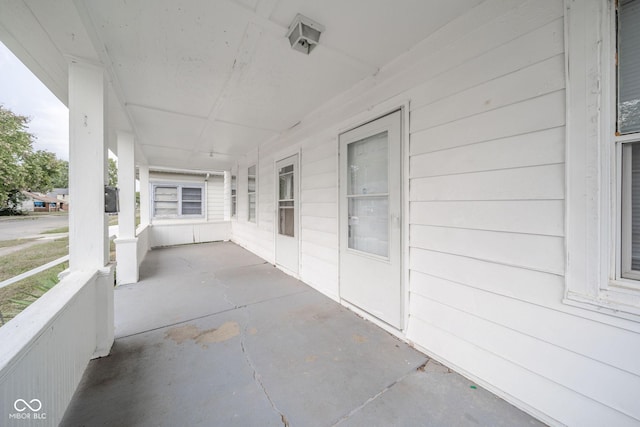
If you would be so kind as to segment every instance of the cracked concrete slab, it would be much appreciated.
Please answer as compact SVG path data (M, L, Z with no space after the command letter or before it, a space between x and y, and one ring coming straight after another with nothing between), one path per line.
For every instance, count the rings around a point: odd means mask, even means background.
M149 253L143 264L144 278L140 283L117 288L115 311L118 336L110 356L91 361L62 422L63 426L93 425L162 426L190 425L258 426L403 425L525 425L536 421L481 388L471 389L466 379L431 361L423 354L333 301L232 243L215 243L156 250Z
M215 425L282 426L280 414L273 410L269 401L254 377L254 373L242 355L241 345L244 316L241 309L228 312L123 338L117 340L109 357L91 361L75 396L62 421L61 426L116 426L210 426L215 419ZM198 336L227 328L226 333L214 340L199 340ZM184 329L191 329L194 335L184 334Z
M461 426L543 426L545 425L496 396L455 372L446 372L444 368L414 371L349 417L336 424L342 427L353 426L383 427L394 426L413 426L436 427Z

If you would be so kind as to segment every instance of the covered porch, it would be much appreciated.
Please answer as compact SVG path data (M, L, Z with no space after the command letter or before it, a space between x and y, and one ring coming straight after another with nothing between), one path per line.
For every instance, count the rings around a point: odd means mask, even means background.
M95 360L90 363L62 421L63 426L94 425L236 425L240 426L419 425L541 425L535 419L414 349L405 343L232 242L221 242L151 250L141 267L139 284L119 286L115 292L115 343L109 357Z
M609 113L595 107L614 103L600 91L610 79L609 58L603 58L601 32L613 40L614 2L603 0L470 0L396 1L234 0L204 1L0 0L0 39L69 108L70 270L60 283L0 330L0 424L23 426L28 418L35 425L82 424L288 424L453 424L518 425L534 422L484 389L549 425L637 426L640 421L640 266L637 280L617 275L631 251L614 218L622 218L622 205L612 188L622 174L603 153L614 154ZM118 156L119 218L115 265L109 258L108 207L115 206L115 197L105 201L108 150ZM318 38L314 41L292 37L304 18ZM615 144L640 144L640 131L631 138ZM465 376L446 372L434 359Z

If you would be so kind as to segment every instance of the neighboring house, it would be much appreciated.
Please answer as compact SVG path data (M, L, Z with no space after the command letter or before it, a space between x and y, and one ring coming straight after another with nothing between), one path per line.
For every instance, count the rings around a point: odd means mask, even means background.
M68 203L62 200L38 193L23 191L22 193L26 198L21 204L21 210L29 212L47 212L68 211Z
M107 146L118 153L120 197L118 283L136 282L139 263L151 246L230 239L550 425L627 426L640 425L640 90L640 0L451 0L409 1L353 0L346 2L241 0L172 2L133 2L0 0L0 38L70 109L70 182L74 203L70 240L71 271L54 305L29 307L39 327L27 323L29 334L0 332L0 338L11 339L0 373L0 395L7 414L14 399L48 396L47 422L58 423L90 358L108 355L113 341L113 277L107 264L103 193ZM308 56L290 48L286 30L292 18L304 10L326 27L317 46ZM140 177L141 227L134 229L136 167ZM39 395L32 392L47 377Z
M67 188L54 188L51 192L47 193L48 198L49 197L56 198L64 202L68 205L70 201L69 194L69 189Z

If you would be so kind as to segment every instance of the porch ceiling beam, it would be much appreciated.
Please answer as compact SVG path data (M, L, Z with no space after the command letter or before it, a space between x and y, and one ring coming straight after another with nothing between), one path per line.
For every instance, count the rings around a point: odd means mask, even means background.
M108 80L114 92L117 101L127 119L136 139L140 136L136 128L136 124L130 113L125 107L125 99L124 92L113 67L113 62L108 52L105 44L99 36L92 18L84 1L82 0L73 0L76 9L79 17L96 52L106 71ZM146 157L140 149L141 161L146 161Z

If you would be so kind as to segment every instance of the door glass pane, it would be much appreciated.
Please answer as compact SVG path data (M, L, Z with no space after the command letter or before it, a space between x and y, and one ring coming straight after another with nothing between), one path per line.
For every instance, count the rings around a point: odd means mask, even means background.
M347 195L370 194L384 194L388 192L388 131L383 132L361 140L349 144L347 151L348 160Z
M295 223L293 201L289 202L280 202L279 213L279 234L294 237L295 233L294 229ZM292 205L286 205L290 203Z
M294 177L293 173L289 173L285 174L281 174L279 180L279 200L291 200L295 197L293 196L294 188Z
M294 184L294 165L288 165L279 169L279 196L278 206L279 204L278 220L279 224L278 229L279 234L282 235L294 237L295 233L295 217Z
M349 199L348 220L348 244L349 248L381 256L388 257L389 236L388 215L388 197L384 196L378 196L374 197L357 197Z
M631 133L640 131L640 0L623 0L619 2L618 21L618 131L623 134Z

